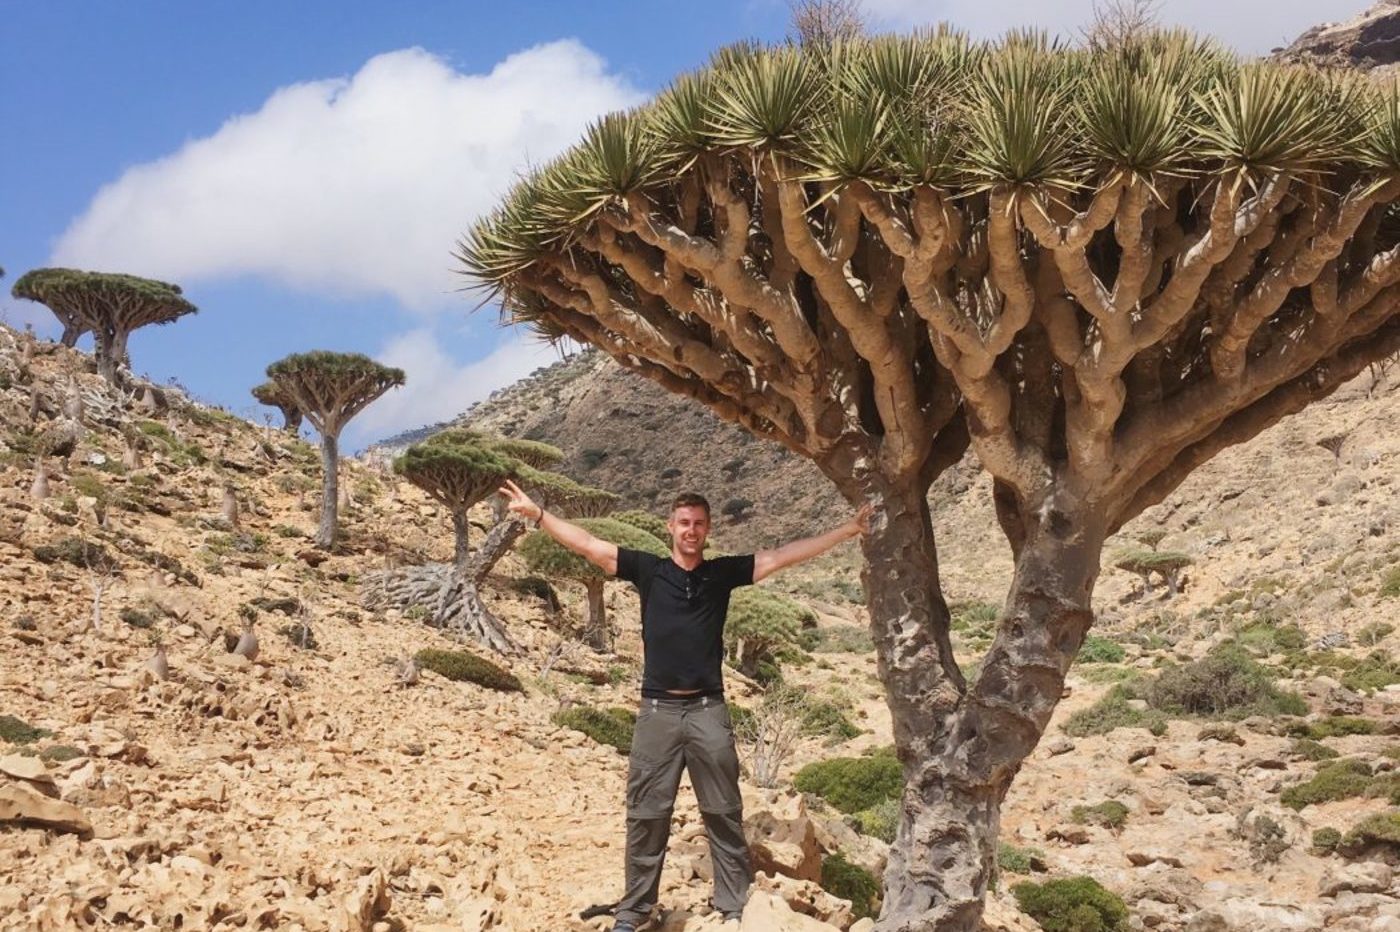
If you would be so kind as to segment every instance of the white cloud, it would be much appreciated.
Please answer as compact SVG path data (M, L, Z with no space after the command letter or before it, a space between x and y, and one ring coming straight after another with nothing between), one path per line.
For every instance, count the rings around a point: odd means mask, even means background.
M1216 37L1245 54L1267 54L1272 48L1288 44L1307 28L1326 21L1342 21L1355 16L1369 5L1369 0L1161 0L1156 7L1159 20L1166 25L1187 27ZM879 24L896 27L947 21L979 38L996 38L1012 27L1031 26L1074 38L1093 19L1095 0L1057 0L1053 2L1028 3L1023 0L862 0L862 5Z
M396 336L374 357L383 364L404 369L406 376L405 385L386 394L367 408L346 427L350 447L357 447L404 430L453 419L476 401L485 399L491 392L519 380L538 368L558 360L558 351L519 329L483 358L463 366L446 353L430 329L420 328Z
M167 157L132 168L102 190L57 242L54 264L123 271L181 281L251 275L308 290L339 295L390 295L405 306L425 311L461 302L451 252L474 218L489 210L527 164L543 161L576 140L596 115L640 102L643 95L622 78L607 72L604 61L575 40L549 43L511 55L486 74L464 75L421 48L376 55L351 78L305 82L277 90L256 113L233 117L210 137L194 140Z

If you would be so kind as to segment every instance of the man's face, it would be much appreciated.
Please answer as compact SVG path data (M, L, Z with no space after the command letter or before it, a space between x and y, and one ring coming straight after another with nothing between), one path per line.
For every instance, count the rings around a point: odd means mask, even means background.
M699 506L682 506L674 510L667 524L676 553L686 556L702 556L710 526L710 521L705 509Z

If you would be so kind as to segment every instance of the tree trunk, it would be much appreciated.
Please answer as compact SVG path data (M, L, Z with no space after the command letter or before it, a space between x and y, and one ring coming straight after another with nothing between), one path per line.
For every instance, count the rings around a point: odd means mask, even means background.
M118 368L125 350L126 334L117 332L109 335L98 335L95 355L98 373L111 385L116 386L118 382Z
M458 576L464 579L470 557L469 552L469 521L466 513L454 511L451 515L454 534L454 558L453 562Z
M925 930L968 932L978 929L985 895L994 875L1001 803L1020 766L1039 741L1062 694L1064 678L1092 622L1090 601L1107 524L1085 507L1057 508L1050 504L1020 509L1022 527L1014 577L995 641L983 659L981 672L948 716L928 730L937 740L915 744L920 753L906 754L899 721L913 715L896 713L896 739L905 765L906 785L903 817L890 853L884 911L877 927L881 932ZM920 695L891 688L891 697ZM939 708L937 692L923 704ZM867 588L881 601L878 588Z
M81 333L77 324L66 324L60 338L60 342L64 347L71 348L75 347Z
M332 550L335 544L337 528L338 486L338 436L329 432L323 432L321 445L323 481L322 507L319 526L314 542L319 549Z
M467 562L464 572L464 578L469 582L479 586L501 558L512 549L515 543L525 532L527 528L523 520L515 517L508 518L495 525L489 533L475 555Z
M284 419L283 430L291 436L299 436L299 432L302 421L302 415L299 410L282 408Z
M584 643L597 652L607 652L611 650L612 640L607 624L606 612L604 604L604 579L600 577L584 579L584 584L587 592L588 616L583 638Z

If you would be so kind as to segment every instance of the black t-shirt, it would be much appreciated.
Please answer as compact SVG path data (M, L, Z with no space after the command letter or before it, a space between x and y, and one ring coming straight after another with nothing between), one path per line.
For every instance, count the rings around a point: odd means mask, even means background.
M670 690L700 690L696 695L722 695L723 629L732 589L753 584L754 562L753 554L704 560L692 571L685 570L668 557L658 557L641 551L619 548L616 577L633 583L640 593L645 661L641 695L651 698L667 698Z

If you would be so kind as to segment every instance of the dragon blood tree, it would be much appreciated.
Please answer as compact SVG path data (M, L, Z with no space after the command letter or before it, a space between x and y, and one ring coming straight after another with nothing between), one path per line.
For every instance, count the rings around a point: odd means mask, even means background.
M322 511L314 544L327 551L334 547L337 529L338 483L338 437L348 421L391 388L403 385L405 378L403 370L384 366L361 354L313 351L288 356L268 366L266 375L284 398L289 399L321 435L323 486Z
M29 271L15 282L12 291L14 297L32 300L46 305L64 327L61 343L72 347L83 332L93 332L98 372L111 384L116 385L118 368L127 357L127 343L131 332L146 325L170 323L185 315L195 313L197 308L184 298L179 285L122 274L92 272L62 268L40 268Z
M251 394L261 404L278 409L284 417L283 430L294 436L298 435L303 415L293 399L286 395L276 383L269 381L260 384L251 389Z
M877 502L876 526L863 541L871 627L906 781L879 929L975 929L994 868L1000 801L1055 710L1066 672L1092 621L1091 599L1105 537L1178 486L1202 462L1309 404L1400 346L1400 91L1347 73L1241 61L1184 33L1152 33L1114 48L1059 48L1027 33L987 46L942 32L799 47L727 49L643 108L603 118L574 149L526 179L467 237L460 254L470 272L500 296L506 319L601 347L627 368L811 459L851 502ZM1016 562L996 638L971 682L952 658L926 490L969 442L993 481L996 513Z

